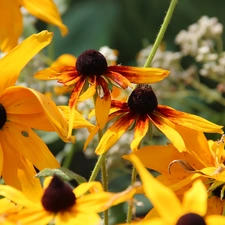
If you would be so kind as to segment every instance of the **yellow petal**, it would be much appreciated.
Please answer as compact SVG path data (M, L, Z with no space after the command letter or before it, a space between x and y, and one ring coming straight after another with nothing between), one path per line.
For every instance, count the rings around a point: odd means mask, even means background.
M98 132L100 128L98 127L100 126L96 126L90 133L88 137L85 142L84 146L84 150L85 150L91 141Z
M26 207L30 207L34 205L35 205L35 203L31 201L20 191L8 185L0 185L0 195L3 196L8 199L22 206Z
M139 117L136 122L136 125L134 135L133 141L131 143L131 147L132 151L137 151L138 149L138 147L142 139L143 139L147 132L149 127L149 120L148 116L139 116Z
M41 115L39 119L39 117L35 118L35 114L33 118L34 122L30 121L31 122L29 127L35 128L39 128L48 131L54 131L58 133L62 140L66 142L74 140L72 137L67 138L68 128L68 124L62 113L59 110L51 99L40 93L32 89L27 88L23 87L15 86L6 89L1 97L2 100L7 112L11 114L31 114L31 116L28 116L28 120L32 118L32 113L40 113ZM12 117L14 119L16 119L16 116ZM21 116L21 120L25 117ZM19 122L23 124L23 120ZM27 124L27 120L23 125ZM27 95L27 100L26 98Z
M207 206L207 199L208 197L206 189L201 180L198 180L194 182L192 187L186 192L185 193L183 199L183 212L184 214L192 212L193 213L195 213L201 216L203 216L206 214Z
M75 119L73 127L74 129L83 128L89 128L91 131L95 126L89 122L76 110L74 111L76 120ZM58 106L58 109L60 109L65 117L68 122L69 120L69 107L67 106Z
M101 98L102 97L97 96L95 109L96 113L96 119L99 126L101 130L105 127L106 122L107 122L110 109L111 103L111 99L110 94L109 96L105 96Z
M205 219L206 224L209 225L224 225L225 223L225 217L221 215L209 215L211 216L207 216Z
M165 134L165 135L172 143L177 149L180 152L186 151L186 147L184 142L182 138L178 132L173 128L175 128L173 124L170 121L165 118L163 118L162 122L158 117L151 115L151 120L154 125L163 133Z
M48 23L52 24L60 28L61 33L63 36L67 34L68 32L68 28L63 24L58 10L56 6L52 0L32 0L34 1L26 0L20 0L21 3L27 10L29 12L34 16Z
M153 204L156 209L161 217L165 220L166 224L175 224L175 223L180 216L182 211L181 210L181 204L173 191L162 184L147 171L143 166L138 158L134 155L128 155L129 160L133 163L141 178L143 184L144 190L146 195Z
M162 80L169 75L170 72L169 71L158 68L145 68L126 66L109 66L107 71L111 71L116 72L121 74L126 78L132 83L141 84L151 84Z
M101 139L95 151L96 153L96 154L100 155L109 150L119 139L126 131L133 122L134 120L133 116L129 114L123 116L110 127L105 133Z
M89 191L93 192L91 193L97 192L95 193L99 192L103 192L103 188L100 182L92 181L94 182L84 183L83 183L76 187L73 192L74 192L75 196L77 197L75 198L78 198L85 194Z
M51 65L51 67L66 66L74 66L76 62L76 57L72 56L74 55L67 54L63 54L57 58Z
M51 42L52 38L52 33L51 33L47 31L43 31L39 33L32 35L26 39L20 44L11 51L3 58L0 61L0 74L1 72L0 81L0 92L1 92L8 87L13 86L17 80L20 73L20 72L23 68L30 60L34 56L41 50Z
M5 141L7 144L4 149L10 148L12 152L13 151L16 151L21 155L25 156L33 165L40 170L42 170L46 168L58 168L59 164L53 155L42 140L38 136L31 128L19 124L8 122L4 125L4 129Z
M1 29L0 30L0 47L1 51L6 52L8 52L16 46L18 42L18 39L22 32L22 16L20 10L20 6L18 2L19 1L11 0L1 0L0 3L0 13L1 17L0 24Z
M93 97L96 92L96 82L94 82L94 84L93 82L89 88L88 86L88 88L85 92L80 95L78 101L81 102L86 100L92 97Z
M4 158L2 175L6 184L10 185L24 192L25 195L30 199L35 200L33 201L38 201L42 193L42 190L41 185L39 179L35 178L36 171L35 170L32 163L27 160L23 155L18 153L14 148L12 148L6 140L4 141L5 136L4 138L3 134L1 137L1 141L3 148L7 150L7 151L2 152L4 153ZM15 145L15 149L19 146ZM13 140L14 142L14 139L10 139Z
M223 131L221 128L224 126L220 126L209 121L205 119L198 116L178 111L172 108L167 106L163 106L159 105L157 109L162 115L175 124L192 129L204 132L213 133L223 133Z

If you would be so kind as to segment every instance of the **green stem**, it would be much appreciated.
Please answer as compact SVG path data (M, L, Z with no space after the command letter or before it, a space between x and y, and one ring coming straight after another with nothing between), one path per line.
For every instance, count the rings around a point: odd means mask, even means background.
M99 156L94 168L89 179L89 182L92 181L96 180L96 178L100 170L105 158L106 154L107 153L103 153L103 154Z
M75 152L75 145L73 144L71 144L71 147L68 153L65 158L64 163L63 161L62 167L69 168L70 165L73 158L73 156Z
M174 11L178 0L171 0L171 2L165 17L163 23L157 36L151 51L145 63L144 67L148 67L150 66L152 61L159 46L163 38L168 26Z
M104 155L102 163L101 170L102 182L104 191L106 191L107 193L108 189L108 180L107 173L106 162L106 158L105 156L107 155ZM104 225L108 225L109 217L108 210L105 210L103 214L104 216Z
M131 223L132 219L133 211L133 202L134 201L130 202L128 206L127 219L127 223ZM131 185L133 185L136 181L137 171L133 165L131 180Z

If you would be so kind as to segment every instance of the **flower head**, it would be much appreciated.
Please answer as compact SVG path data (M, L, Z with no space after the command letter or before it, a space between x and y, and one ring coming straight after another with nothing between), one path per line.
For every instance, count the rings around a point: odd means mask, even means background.
M2 175L6 183L31 195L36 195L40 190L40 184L39 180L34 178L35 172L34 166L40 170L46 168L54 168L59 167L59 164L42 140L38 136L33 129L57 132L64 141L71 141L73 138L67 138L68 128L68 124L65 118L53 101L42 94L32 89L18 86L14 86L22 69L34 55L51 42L52 34L44 30L38 34L34 34L25 40L4 57L0 61L0 136L0 175Z
M142 220L141 224L162 225L166 224L169 225L188 225L197 224L204 225L225 224L225 219L223 216L215 215L206 216L207 202L207 192L205 187L203 183L198 179L189 190L185 192L182 203L178 198L172 190L166 186L165 186L152 176L143 166L138 158L134 155L130 155L129 158L136 168L140 176L143 183L144 192L154 206L154 207L158 214L155 218L151 218L151 212Z
M131 125L135 123L134 139L131 143L131 148L133 151L137 150L139 143L146 134L150 123L154 124L156 128L163 132L167 137L180 152L186 151L186 146L182 136L186 135L193 130L205 132L212 132L223 133L222 126L217 125L197 116L190 114L178 111L170 107L158 104L157 98L150 85L139 85L130 95L127 102L112 101L111 106L111 112L108 120L110 120L116 117L120 117L106 132L101 139L96 149L96 154L101 154L107 151L110 147L114 145L117 141ZM86 146L97 131L98 127L95 128L91 134L85 145Z
M38 72L35 76L37 78L46 80L53 79L57 79L58 81L66 86L74 86L69 101L69 106L71 111L70 115L69 128L70 126L69 135L71 134L74 117L74 112L76 104L78 100L84 100L89 98L95 94L97 89L96 110L96 116L97 122L101 129L105 126L110 108L111 102L111 98L109 84L114 84L124 89L131 87L131 83L153 83L161 80L168 76L169 72L165 70L156 68L142 68L126 66L108 66L105 57L98 51L90 49L80 54L77 59L75 66L66 66L52 67Z
M1 26L0 35L0 49L5 52L7 52L14 48L17 44L23 29L22 26L22 16L20 10L21 7L25 7L31 14L44 21L50 23L59 27L63 35L66 35L68 31L67 27L62 23L58 10L56 6L52 0L31 0L33 1L27 0L0 0L0 13L3 19L0 22L0 28Z
M129 188L123 192L117 193L104 192L102 185L98 182L83 183L73 189L66 183L56 176L52 178L47 178L44 183L44 187L42 195L39 199L39 201L33 201L29 199L21 192L9 186L4 185L0 185L0 194L5 197L5 200L10 200L18 205L25 207L18 212L7 213L7 219L13 222L26 225L27 224L32 225L37 224L42 225L49 224L52 220L56 224L81 224L94 225L100 223L100 218L98 213L103 211L114 205L118 204L127 200L131 199L134 194L138 191L139 187Z

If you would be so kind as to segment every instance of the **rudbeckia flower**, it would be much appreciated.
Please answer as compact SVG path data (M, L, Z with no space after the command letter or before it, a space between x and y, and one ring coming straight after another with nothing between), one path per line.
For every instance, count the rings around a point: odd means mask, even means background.
M115 84L124 89L131 87L131 83L152 83L157 82L165 78L169 73L169 71L156 68L142 68L126 66L108 66L105 57L99 52L95 50L87 50L79 55L74 66L67 66L51 67L36 73L35 77L39 79L48 80L57 79L58 81L66 86L73 87L69 102L70 111L69 130L69 135L71 134L73 121L75 120L74 115L75 107L80 95L80 101L90 98L97 92L96 107L95 105L97 122L101 129L105 126L110 108L111 102L111 97L109 88L109 84Z
M127 102L122 102L114 100L111 104L111 112L108 120L110 120L116 117L120 117L105 133L101 139L96 149L98 155L102 154L115 144L118 139L126 132L131 125L135 123L134 138L131 144L131 150L136 151L140 142L146 134L151 123L162 132L163 132L166 136L180 152L186 151L186 146L182 137L182 135L186 135L193 130L212 133L224 133L221 129L222 127L197 116L179 111L167 106L159 105L156 97L150 85L139 85L130 95ZM87 145L98 130L97 126L90 135L85 144L85 148Z
M28 192L34 189L38 192L40 185L38 179L34 178L35 171L33 165L40 170L47 168L56 168L60 165L44 143L33 130L33 128L45 131L57 132L64 141L71 141L72 138L67 139L68 127L68 123L60 110L58 109L53 101L42 94L32 89L18 86L14 86L22 69L28 62L31 58L52 41L52 33L45 31L35 34L25 40L0 60L0 174L4 179L6 183L19 189Z
M63 24L61 20L60 15L56 6L52 0L31 0L33 1L27 0L0 0L0 13L1 17L0 24L1 29L0 30L0 47L1 51L5 52L9 51L17 45L18 39L22 33L23 28L22 19L22 15L19 8L24 7L31 14L36 17L46 22L57 26L60 28L62 35L67 35L68 31L67 27Z
M225 217L220 215L214 215L206 216L207 204L207 192L205 187L201 181L197 180L189 190L185 192L182 202L181 202L172 190L166 186L165 186L152 176L143 166L138 158L134 155L130 155L129 158L136 168L140 176L142 181L145 194L152 203L154 207L158 214L155 218L151 218L148 214L139 224L146 225L166 225L191 225L195 224L202 225L221 225L225 224Z
M131 153L131 155L135 155L145 167L156 171L161 174L156 178L177 193L179 196L183 196L184 191L193 184L193 181L200 178L207 186L209 194L209 200L207 214L222 214L225 202L223 198L224 194L225 180L225 167L224 162L225 158L224 149L225 138L223 134L221 140L217 141L207 140L202 132L192 131L188 136L184 137L185 143L187 147L187 152L179 152L171 143L167 146L147 146L142 148L135 152ZM124 155L123 158L130 160L130 155Z
M18 224L28 225L45 225L53 222L54 224L67 225L78 225L82 224L89 225L95 225L100 223L100 218L98 213L104 211L112 206L128 200L132 198L134 194L138 191L140 187L129 188L123 192L117 193L104 192L102 185L98 182L83 183L73 189L66 183L60 180L56 175L52 179L47 178L44 183L43 193L38 202L33 201L29 199L21 192L9 186L4 185L0 185L0 195L4 196L6 199L10 200L20 206L25 207L17 213L13 212L10 216L9 212L7 219Z

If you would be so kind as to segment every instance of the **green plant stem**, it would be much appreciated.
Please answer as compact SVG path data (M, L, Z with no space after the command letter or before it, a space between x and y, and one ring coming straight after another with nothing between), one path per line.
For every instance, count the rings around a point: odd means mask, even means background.
M169 24L174 11L178 0L171 0L171 2L165 17L163 23L161 27L154 43L151 51L144 65L144 67L148 67L150 66L152 61L159 46L163 38Z
M71 147L69 153L67 154L63 163L62 166L66 168L70 168L69 167L73 158L73 156L75 152L75 145L73 144L71 144Z
M128 206L127 217L127 223L131 223L132 219L133 211L133 201L131 201ZM131 180L131 185L133 185L136 181L137 172L134 166L133 165Z
M104 155L102 163L101 170L102 182L104 191L108 191L108 179L107 175L106 160L106 155ZM104 225L108 225L109 217L108 210L105 210L103 214L104 218Z

